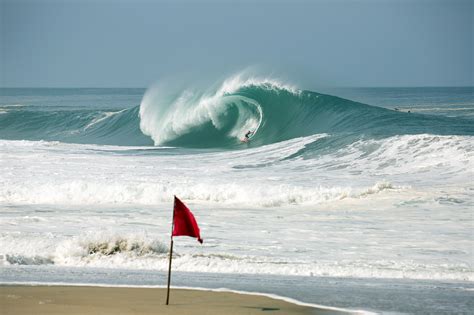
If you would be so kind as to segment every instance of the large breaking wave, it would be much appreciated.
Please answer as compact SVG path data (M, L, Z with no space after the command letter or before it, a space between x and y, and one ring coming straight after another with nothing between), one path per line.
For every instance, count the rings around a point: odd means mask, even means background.
M374 136L390 136L400 134L432 133L437 134L473 134L474 130L467 121L454 120L446 117L436 117L395 111L351 101L337 97L299 89L272 79L249 77L238 75L227 79L221 84L204 91L193 89L180 89L175 91L168 86L158 86L147 91L140 106L141 130L152 138L156 145L168 145L190 147L241 147L240 139L249 130L256 132L251 142L253 146L263 145L320 133L367 134Z
M240 74L203 89L188 87L174 87L162 84L149 89L145 94L139 106L121 110L105 110L91 109L46 111L28 107L5 107L0 110L0 131L2 139L29 140L55 140L64 142L121 145L168 145L182 147L213 148L241 148L248 147L239 141L248 130L255 131L250 146L258 146L321 133L342 134L344 139L349 135L388 136L419 133L470 135L474 134L471 121L461 119L400 112L355 102L337 97L299 89L272 79L247 76Z

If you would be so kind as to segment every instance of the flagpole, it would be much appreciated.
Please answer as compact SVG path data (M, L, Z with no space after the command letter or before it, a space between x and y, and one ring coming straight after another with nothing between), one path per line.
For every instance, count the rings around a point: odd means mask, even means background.
M173 238L174 222L174 218L175 206L176 198L174 195L173 214L172 224L171 233L170 254L169 255L169 270L168 274L167 291L166 305L169 305L170 284L171 276L172 255L173 251Z

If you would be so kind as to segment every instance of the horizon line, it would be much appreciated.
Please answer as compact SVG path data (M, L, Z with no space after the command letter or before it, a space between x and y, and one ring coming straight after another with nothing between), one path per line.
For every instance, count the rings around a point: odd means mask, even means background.
M89 86L0 86L0 89L146 89L150 87L129 87L107 86L101 86L97 87ZM340 88L344 89L357 88L363 89L361 88L470 88L468 87L474 88L474 85L438 85L402 86L396 86L382 85L380 86L321 86L318 88Z

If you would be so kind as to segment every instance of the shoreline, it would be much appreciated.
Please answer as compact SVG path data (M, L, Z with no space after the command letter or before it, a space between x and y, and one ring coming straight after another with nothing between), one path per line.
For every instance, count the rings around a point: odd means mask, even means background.
M309 277L206 273L189 273L176 271L173 275L172 288L190 288L195 290L201 288L207 291L220 291L254 295L261 295L299 305L326 309L341 310L346 312L372 314L382 312L407 313L436 313L448 310L449 313L466 313L471 307L469 303L474 287L474 282L422 280L406 279L351 278L329 277ZM126 288L165 288L166 273L156 271L116 269L64 267L50 268L43 266L4 266L0 271L0 286L76 286ZM436 302L429 304L425 304L426 298Z
M232 315L249 314L259 314L266 311L271 311L275 314L316 314L368 314L368 312L347 310L303 303L291 299L263 293L255 293L222 289L213 289L172 287L170 295L170 305L165 305L166 288L162 286L122 286L79 284L9 284L1 283L0 288L0 302L3 314L19 314L24 313L47 314L59 314L63 313L74 314L92 313L109 314L115 314L119 312L123 314L157 314L191 314L227 314Z
M251 291L247 291L224 288L212 288L188 286L171 286L170 292L177 290L202 291L220 293L230 293L234 294L255 296L268 298L304 307L353 314L375 314L369 311L349 309L318 304L313 303L303 302L293 298L270 293ZM16 281L4 282L0 281L0 289L4 287L87 287L108 288L131 289L166 289L166 285L144 285L122 284L89 283L75 283L34 281L26 282L14 282Z

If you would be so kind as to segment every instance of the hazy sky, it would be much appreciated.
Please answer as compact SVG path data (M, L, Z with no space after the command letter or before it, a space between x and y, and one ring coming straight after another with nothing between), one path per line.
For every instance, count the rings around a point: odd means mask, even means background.
M222 76L250 66L259 67L310 87L319 85L334 86L434 86L473 85L473 1L403 1L399 0L361 1L186 1L44 1L0 0L1 38L0 86L20 87L146 87L161 78L192 73L208 78Z

